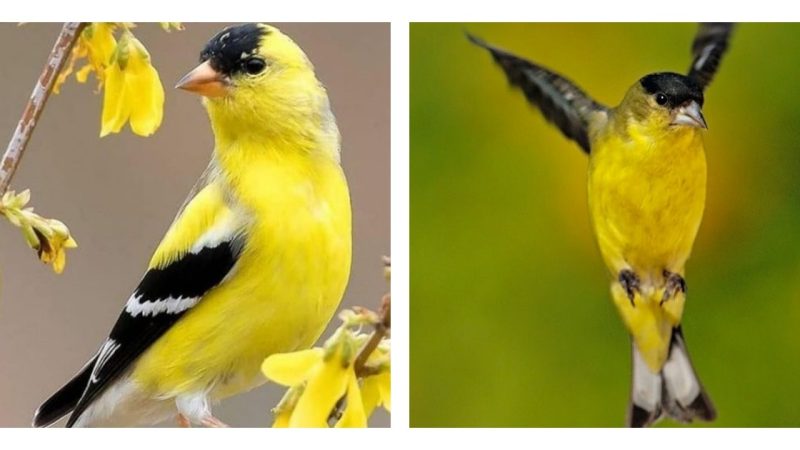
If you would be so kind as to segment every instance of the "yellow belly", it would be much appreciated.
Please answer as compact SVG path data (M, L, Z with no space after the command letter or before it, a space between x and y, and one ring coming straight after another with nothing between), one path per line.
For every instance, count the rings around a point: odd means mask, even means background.
M691 134L666 140L658 145L646 143L607 141L592 155L589 174L589 198L592 221L600 249L607 265L615 276L625 266L634 269L640 277L652 276L658 279L663 269L681 273L689 256L703 214L706 188L706 163L700 134Z
M589 199L592 222L599 247L614 280L611 287L612 298L641 355L655 374L661 370L668 354L672 329L681 322L686 296L678 291L666 302L662 303L665 287L664 270L682 275L701 221L705 202L706 180L706 163L700 134L690 131L662 137L655 142L645 138L624 140L612 137L597 143L592 149L589 172ZM640 285L632 303L616 279L622 269L632 270L639 277Z
M267 164L261 171L257 166L250 169L251 176L241 178L239 188L255 195L241 200L254 211L252 224L248 229L245 247L230 277L212 290L145 353L136 364L132 375L142 389L158 396L170 396L188 392L210 391L212 398L223 398L254 387L265 381L258 370L264 359L271 354L310 347L319 337L337 309L346 287L351 261L351 231L349 198L345 181L338 166L326 167L316 174L320 180L309 182L306 170L280 171Z

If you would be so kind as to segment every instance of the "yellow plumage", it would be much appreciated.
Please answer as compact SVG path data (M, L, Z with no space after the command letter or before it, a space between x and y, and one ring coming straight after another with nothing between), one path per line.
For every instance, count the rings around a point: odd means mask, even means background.
M641 284L632 304L623 288L616 282L611 285L614 302L648 366L654 373L660 371L667 357L673 328L680 324L685 298L684 293L680 291L662 305L665 283L664 270L682 275L703 215L706 187L706 164L701 131L695 127L670 127L668 114L647 103L651 101L637 84L606 123L597 123L592 137L592 151L590 155L588 193L592 222L603 259L615 279L623 269L632 270L639 278Z
M215 398L223 398L262 383L259 367L268 354L307 348L318 339L342 298L349 273L351 257L351 226L348 188L338 160L338 136L323 127L335 127L323 113L328 99L304 54L285 36L272 27L261 47L266 56L283 63L283 71L265 83L254 82L241 86L227 99L206 101L216 138L215 160L219 178L204 188L186 208L155 253L151 266L156 267L188 250L200 235L215 227L243 226L247 237L234 276L207 293L201 302L152 346L136 364L132 379L155 396L171 395L210 387L223 375L233 378L212 393ZM287 98L301 92L306 102L287 102ZM259 122L261 110L275 116L270 121Z
M686 300L685 267L703 215L706 191L706 168L702 132L707 126L702 110L705 90L718 68L733 28L732 24L711 23L700 25L692 46L693 60L687 75L670 72L651 73L639 79L628 91L620 104L611 108L595 100L567 78L541 65L489 44L475 36L467 35L473 43L489 51L495 61L505 72L509 82L523 91L528 101L540 109L546 118L589 155L588 197L593 228L604 261L610 273L612 299L632 337L632 389L627 424L635 428L651 425L665 415L682 422L690 422L695 419L714 420L716 412L691 363L680 324Z
M242 180L250 180L245 192L263 192L242 205L253 210L247 233L248 237L235 276L206 294L201 302L177 323L142 356L133 374L135 380L154 394L179 393L207 387L218 377L235 367L240 382L226 385L217 395L223 397L253 386L262 380L258 368L266 355L309 347L319 336L335 311L343 294L350 266L350 228L348 195L343 176L335 164L312 164L299 155L283 155L277 164L272 156L252 163L249 168L239 167ZM188 244L200 228L190 228L189 221L203 222L203 218L191 218L196 210L216 217L219 222L237 220L222 202L216 186L210 185L201 194L202 205L189 204L185 215L176 224L187 224L175 241ZM178 252L187 246L162 247L156 255ZM234 189L232 193L243 199L249 196Z
M154 253L145 276L97 355L78 376L41 407L34 422L39 426L50 423L71 409L75 410L67 425L151 425L177 415L182 424L224 425L211 414L210 405L223 398L248 390L266 381L259 371L262 363L270 354L308 348L317 340L338 307L347 284L351 262L351 210L347 184L339 160L339 134L326 94L305 54L293 41L273 26L250 24L224 30L210 41L200 57L205 61L179 83L181 88L203 95L216 139L212 162Z

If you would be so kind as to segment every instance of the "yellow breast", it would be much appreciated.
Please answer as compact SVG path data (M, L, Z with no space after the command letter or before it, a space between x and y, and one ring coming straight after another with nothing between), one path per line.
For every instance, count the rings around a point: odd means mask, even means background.
M300 153L266 151L263 157L246 159L233 157L220 163L230 175L228 196L233 197L237 213L246 215L246 243L232 274L206 296L144 354L136 366L135 377L141 385L156 393L178 393L213 387L213 395L218 398L229 396L258 384L262 379L259 373L260 364L269 354L309 347L317 340L339 305L349 276L351 257L351 217L349 196L345 178L338 164L330 159L316 159Z
M619 265L626 263L644 276L650 273L659 278L662 270L682 271L684 263L688 259L703 213L706 188L706 165L701 134L692 130L653 134L633 129L631 135L624 138L616 134L601 135L598 141L593 145L589 171L589 198L592 220L599 246L609 268L614 272L619 271Z

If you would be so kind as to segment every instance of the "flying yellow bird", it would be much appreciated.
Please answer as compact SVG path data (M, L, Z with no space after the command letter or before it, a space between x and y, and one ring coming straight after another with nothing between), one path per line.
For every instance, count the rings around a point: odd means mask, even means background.
M177 87L202 95L216 139L212 160L159 245L144 276L99 351L76 376L36 411L34 426L48 426L71 411L67 426L148 426L176 416L181 425L225 426L210 410L214 402L258 386L265 381L259 370L264 359L271 354L308 348L318 339L340 303L349 277L351 258L351 215L348 188L340 164L340 135L325 92L305 54L291 39L270 25L250 24L224 29L207 44L201 55L201 64L181 80Z
M588 198L593 228L602 257L612 276L611 292L615 305L633 338L633 385L628 420L628 426L647 426L665 414L685 423L693 419L714 420L716 412L690 362L680 327L685 301L685 269L704 210L706 189L706 163L702 135L707 126L701 110L704 100L703 92L711 80L726 49L732 24L702 24L693 43L693 61L687 76L666 72L647 75L634 84L617 107L609 108L593 100L563 76L469 36L474 43L489 50L495 60L504 70L511 84L522 89L529 101L541 110L545 117L589 154Z

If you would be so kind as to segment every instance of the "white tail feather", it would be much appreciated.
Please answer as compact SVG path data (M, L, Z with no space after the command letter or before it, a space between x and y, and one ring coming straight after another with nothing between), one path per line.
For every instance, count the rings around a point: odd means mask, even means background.
M709 421L714 419L716 415L714 408L705 392L692 366L680 328L675 328L672 334L669 355L660 373L653 373L647 365L633 343L633 383L628 421L629 426L638 427L647 426L657 421L664 414L682 422L690 422L696 418Z
M688 407L691 403L700 393L702 389L699 381L690 362L684 346L680 345L673 345L671 352L662 370L663 377L666 384L666 389L671 395L680 405Z

